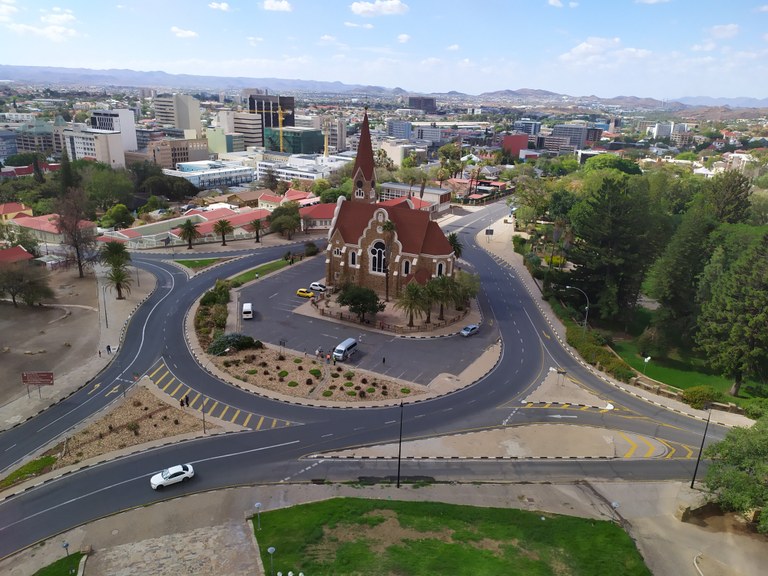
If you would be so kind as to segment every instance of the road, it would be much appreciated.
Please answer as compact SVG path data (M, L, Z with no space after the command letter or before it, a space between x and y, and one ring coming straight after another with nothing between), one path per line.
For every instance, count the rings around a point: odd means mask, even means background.
M175 376L210 397L241 409L296 423L284 428L234 434L184 442L94 466L34 488L0 504L0 558L65 529L118 511L157 502L167 495L149 490L149 475L172 463L192 461L198 474L193 481L167 492L171 496L244 484L292 481L356 479L361 476L393 476L398 466L396 460L358 461L324 459L321 453L355 446L396 441L400 430L400 408L318 408L277 402L224 384L202 370L186 346L183 325L187 310L217 280L282 256L286 246L229 254L239 256L191 278L158 256L134 255L134 263L158 276L157 289L131 320L117 361L98 377L99 388L88 386L31 420L2 434L1 470L65 434L79 422L115 401L124 387L162 359L173 368ZM478 356L483 347L500 338L504 346L496 370L473 385L438 398L403 407L403 439L419 438L465 430L548 421L555 410L520 410L520 398L553 367L561 368L623 410L578 414L578 424L621 429L695 446L703 433L703 423L626 395L594 375L560 345L516 273L474 244L474 235L507 211L504 205L496 205L456 221L444 229L461 234L465 258L482 279L479 303L486 321L479 335L468 339L453 337L416 341L367 331L357 365L374 370L385 354L397 376L426 383L437 373L457 371ZM511 480L570 479L579 478L674 479L691 477L694 463L689 459L546 461L446 461L426 459L403 461L402 474L448 480L453 478ZM296 288L322 277L322 256L243 290L262 318L247 327L262 340L274 343L285 340L290 349L330 348L350 332L341 325L292 314ZM709 437L714 440L725 435L721 428L710 426Z

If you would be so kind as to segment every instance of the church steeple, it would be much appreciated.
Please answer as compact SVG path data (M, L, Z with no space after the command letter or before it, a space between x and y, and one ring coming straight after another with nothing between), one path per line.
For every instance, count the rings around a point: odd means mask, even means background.
M370 133L370 130L366 106L360 133L360 138L355 162L353 170L353 182L352 201L372 204L376 202L375 177L375 165Z

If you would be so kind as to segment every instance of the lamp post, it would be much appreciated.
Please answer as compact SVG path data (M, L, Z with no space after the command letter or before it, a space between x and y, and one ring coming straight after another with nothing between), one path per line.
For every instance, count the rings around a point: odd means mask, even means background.
M401 400L400 407L400 423L399 432L398 453L397 474L397 478L396 487L400 489L401 465L402 441L403 419L403 403Z
M709 410L699 452L697 458L696 464L690 486L693 490L695 482L698 469L704 447L706 437L711 416L711 405L707 405Z
M109 325L108 324L108 316L106 302L106 290L108 287L105 283L102 287L103 302L104 312L105 322L105 326L108 330Z
M643 362L644 360L643 374L647 373L646 372L647 366L651 359L651 356L646 356L648 357L644 357Z
M583 330L586 331L588 322L588 315L589 311L590 303L588 296L585 291L575 286L567 285L565 289L572 289L577 290L583 294L586 300L585 314Z
M261 530L260 516L260 512L262 505L259 501L255 503L255 508L257 512L257 530Z
M275 547L270 546L267 550L270 556L270 576L274 576L273 556L276 551Z
M66 553L67 558L69 554L68 553L69 543L65 540L63 540L61 545L64 549Z
M137 283L137 287L140 287L140 281L139 270L137 266L135 266L136 272Z

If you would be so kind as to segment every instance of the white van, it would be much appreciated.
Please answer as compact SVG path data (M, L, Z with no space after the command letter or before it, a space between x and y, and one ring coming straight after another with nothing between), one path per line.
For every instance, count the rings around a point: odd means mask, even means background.
M334 350L333 354L333 358L338 361L345 361L354 354L357 348L358 342L353 338L348 338L340 343Z
M253 317L253 310L252 303L244 303L242 307L242 318L245 319L252 319Z

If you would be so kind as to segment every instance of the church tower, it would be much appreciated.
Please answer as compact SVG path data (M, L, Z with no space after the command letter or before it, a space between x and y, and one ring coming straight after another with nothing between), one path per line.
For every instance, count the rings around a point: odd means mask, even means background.
M375 165L372 147L369 124L366 107L362 124L358 149L353 171L353 187L351 201L370 204L375 204L377 199L375 185Z

